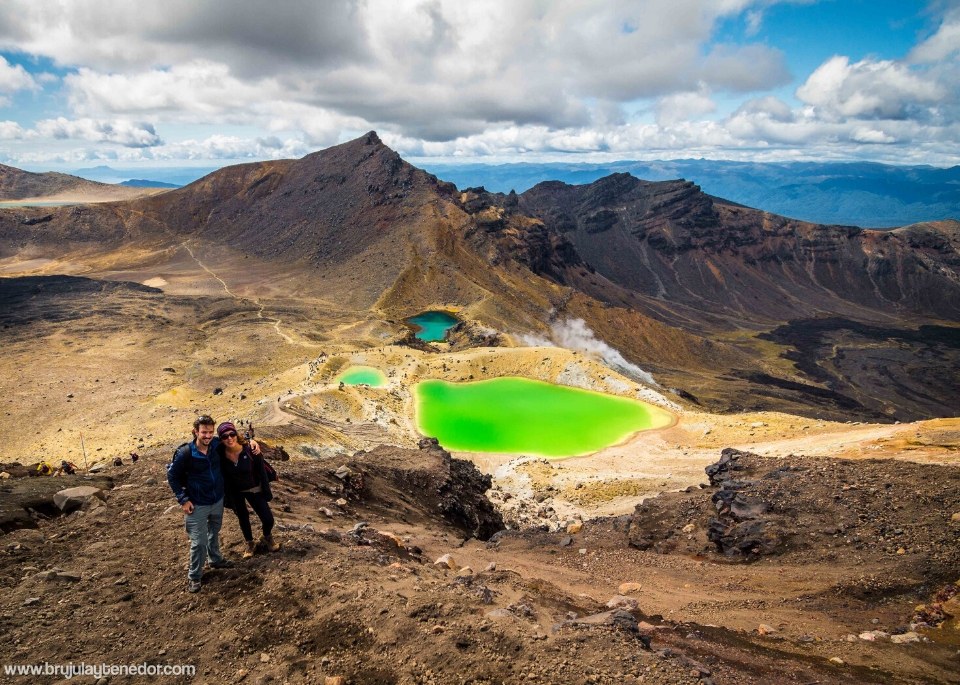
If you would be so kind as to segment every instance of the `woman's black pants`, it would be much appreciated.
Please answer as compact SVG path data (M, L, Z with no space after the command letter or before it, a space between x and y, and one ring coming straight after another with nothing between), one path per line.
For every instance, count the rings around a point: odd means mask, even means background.
M244 538L248 543L253 540L252 530L247 502L251 506L261 521L263 534L266 537L270 536L274 523L274 518L269 505L262 492L248 493L237 493L233 509L238 518L239 524Z

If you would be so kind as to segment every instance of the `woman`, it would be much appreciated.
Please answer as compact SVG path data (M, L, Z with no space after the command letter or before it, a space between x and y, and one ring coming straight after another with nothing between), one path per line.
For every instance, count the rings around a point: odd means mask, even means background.
M276 552L281 548L273 539L271 534L274 523L274 518L268 503L273 499L262 456L253 454L247 442L239 434L234 424L230 422L225 422L218 425L217 432L221 442L218 447L225 488L225 505L234 510L247 546L241 557L248 559L254 556L255 548L247 503L251 506L261 521L262 529L262 541L266 549L271 552Z

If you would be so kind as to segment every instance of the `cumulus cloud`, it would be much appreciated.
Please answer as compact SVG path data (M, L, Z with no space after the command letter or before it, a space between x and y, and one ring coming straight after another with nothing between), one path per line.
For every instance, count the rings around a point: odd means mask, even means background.
M710 113L716 110L716 104L707 94L696 92L682 93L663 97L657 102L655 109L657 122L662 125L667 124L672 124L698 116Z
M103 121L86 118L73 120L61 117L54 119L49 119L38 121L35 130L38 135L56 139L79 139L96 142L114 143L128 147L149 147L159 145L162 141L151 124L124 120Z
M23 128L17 122L6 120L8 121L0 121L0 140L14 140L23 139L26 134Z
M705 60L701 76L704 82L712 84L714 88L725 88L737 92L747 92L764 90L789 83L790 77L782 51L762 45L735 46L731 45L719 45L714 47Z
M960 51L960 7L952 7L948 12L937 31L931 36L913 48L906 60L911 63L933 63L940 62L956 57Z
M4 57L0 56L0 93L12 93L19 90L30 89L36 89L38 86L33 77L20 65L11 65Z
M226 65L202 60L194 60L168 69L155 69L131 75L119 74L104 74L84 67L64 78L71 104L79 114L125 114L148 113L166 114L173 118L192 118L226 114L238 108L246 108L271 97L278 90L274 82L244 82L232 76Z
M426 140L443 140L482 132L492 125L524 125L570 128L592 125L595 114L607 121L610 108L592 108L587 101L620 102L696 89L701 82L715 90L748 90L776 85L784 72L782 54L763 46L723 47L703 53L716 20L742 11L747 0L648 0L644 2L587 0L498 0L469 4L456 0L336 0L327 3L293 0L281 4L239 3L226 10L217 3L174 0L161 6L115 0L77 0L66 5L52 0L11 0L5 12L12 21L0 27L0 44L51 58L63 65L80 67L67 81L77 115L106 116L136 112L171 113L177 110L212 115L238 109L245 113L265 99L316 106Z
M222 4L199 0L171 0L162 6L118 0L7 0L0 23L0 48L48 58L66 73L62 81L71 111L69 116L7 130L7 141L34 137L95 142L94 155L110 144L123 156L139 148L152 154L246 158L327 146L373 128L402 154L417 156L591 155L641 159L674 154L735 158L739 155L857 156L866 146L895 161L926 155L927 161L960 159L960 142L955 131L960 115L960 10L947 8L939 27L900 60L831 58L810 74L796 91L799 108L769 94L790 80L783 51L761 42L714 43L720 21L742 18L748 35L756 35L773 0L493 0L478 3L455 0L288 0L282 3L239 2L225 10ZM0 58L0 105L5 94L60 77L31 75ZM190 124L189 140L163 144L157 131ZM198 135L195 127L220 124L245 132L240 137Z
M279 159L304 156L312 149L302 141L292 139L282 140L274 136L251 138L235 136L215 135L201 140L191 139L168 145L151 151L152 159L180 159L184 160L201 159Z
M893 119L903 119L919 108L937 105L947 94L947 90L926 74L912 70L905 64L889 60L864 60L851 64L847 57L837 56L830 59L815 70L808 79L796 92L800 100L816 107L823 116L834 118L847 117Z

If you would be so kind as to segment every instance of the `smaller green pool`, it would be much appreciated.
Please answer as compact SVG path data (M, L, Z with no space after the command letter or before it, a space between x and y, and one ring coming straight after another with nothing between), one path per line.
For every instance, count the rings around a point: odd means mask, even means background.
M477 382L454 383L437 380L423 381L415 386L417 424L421 433L438 439L445 448L457 451L494 452L552 457L564 457L585 455L622 442L635 432L669 426L675 420L671 414L653 405L631 399L516 377L506 377Z
M410 318L405 321L414 328L416 338L428 342L439 342L444 340L446 332L460 321L457 318L445 312L439 311L428 311Z
M377 368L365 366L351 366L338 375L335 380L346 385L359 385L364 384L374 387L380 387L386 385L387 381L385 374Z

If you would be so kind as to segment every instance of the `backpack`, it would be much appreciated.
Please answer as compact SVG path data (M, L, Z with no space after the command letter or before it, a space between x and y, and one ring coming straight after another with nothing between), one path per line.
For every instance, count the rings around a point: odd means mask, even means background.
M190 442L185 442L180 445L174 449L171 459L166 468L167 468L168 473L174 462L182 450L189 450Z

